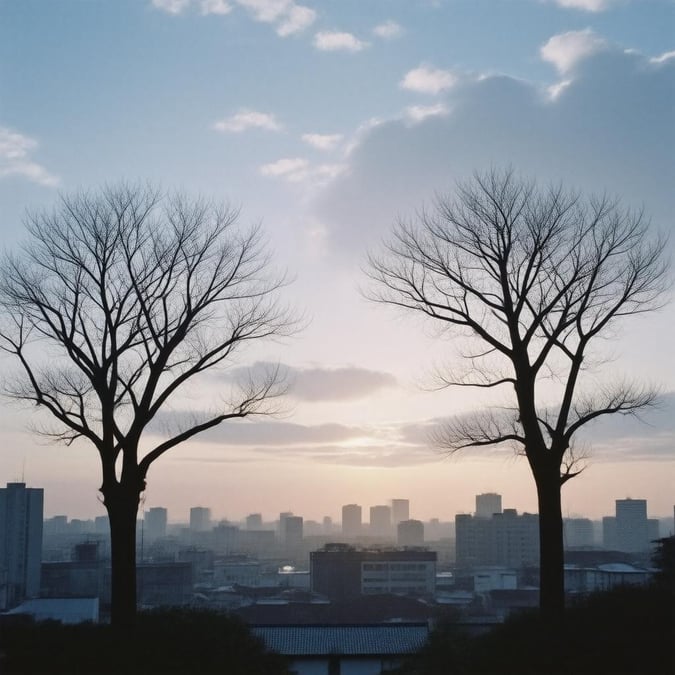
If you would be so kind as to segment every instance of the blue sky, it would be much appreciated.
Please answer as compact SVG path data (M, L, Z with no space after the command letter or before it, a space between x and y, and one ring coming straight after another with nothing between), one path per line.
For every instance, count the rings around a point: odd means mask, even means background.
M259 509L269 516L286 509L311 517L337 514L342 503L376 504L393 497L410 497L413 516L451 518L458 510L470 510L475 492L501 491L507 505L533 510L536 502L526 466L504 451L445 461L426 443L423 430L436 418L489 404L484 399L448 391L431 394L418 386L434 363L453 357L453 343L435 338L431 327L366 303L359 292L363 259L399 216L405 217L476 169L509 164L542 182L558 181L587 192L607 192L649 212L657 229L672 231L675 130L675 3L670 0L243 0L59 0L0 0L0 231L9 249L21 239L23 210L51 205L58 194L122 179L142 179L242 206L242 224L262 221L278 260L297 279L286 293L312 320L300 337L254 350L249 360L287 363L298 383L288 418L206 438L167 456L150 477L147 505L167 505L179 520L196 498L222 516L238 517ZM647 497L654 515L671 513L675 435L668 413L659 415L648 426L598 430L591 467L564 490L568 513L611 513L615 497ZM26 430L27 415L3 405L5 451L0 457L0 481L17 478L25 461L29 483L47 487L47 511L75 515L98 513L96 460L89 448L47 448ZM638 374L670 393L675 390L672 305L657 315L629 323L607 348L628 376Z

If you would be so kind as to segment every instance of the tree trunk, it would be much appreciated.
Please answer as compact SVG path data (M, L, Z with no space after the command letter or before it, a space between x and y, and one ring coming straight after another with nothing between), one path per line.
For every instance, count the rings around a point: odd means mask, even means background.
M539 516L540 558L540 609L543 619L553 622L562 618L564 611L564 564L563 531L561 500L561 489L558 472L553 476L535 477L537 487Z
M118 484L111 490L102 490L104 494L104 502L109 515L111 542L111 622L113 627L125 630L133 628L136 614L136 522L140 495L138 491Z

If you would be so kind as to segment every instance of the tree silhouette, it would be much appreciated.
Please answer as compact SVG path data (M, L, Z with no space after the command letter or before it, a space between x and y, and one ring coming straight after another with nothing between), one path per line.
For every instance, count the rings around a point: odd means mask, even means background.
M455 197L438 197L432 212L422 212L414 223L400 222L382 254L370 256L368 274L376 282L368 295L377 301L415 311L474 339L480 345L466 356L463 369L438 371L440 386L491 388L507 385L514 394L513 406L452 419L435 433L435 440L449 451L511 442L526 456L536 485L539 507L541 610L549 618L561 615L564 605L561 487L582 470L574 446L574 434L591 421L606 414L634 414L655 402L657 391L623 382L588 385L590 347L609 333L619 319L653 310L661 305L667 285L667 266L663 256L663 241L651 238L643 213L630 211L606 197L587 198L559 187L542 188L519 178L510 170L474 174L473 180L458 185ZM540 390L543 379L553 377L558 404L546 405Z
M237 228L238 212L203 201L163 195L150 187L120 185L97 192L63 196L54 211L27 215L28 241L17 254L6 256L0 269L1 347L20 367L7 386L8 395L48 410L56 424L40 431L67 445L82 438L96 448L102 468L101 494L110 519L112 558L112 622L119 626L132 626L136 612L135 537L137 511L151 464L174 446L227 420L274 412L273 400L284 392L284 383L278 371L272 369L233 388L229 398L211 402L212 412L193 415L157 440L158 414L204 371L228 365L246 344L290 332L295 320L277 298L284 277L274 275L258 228L244 232Z

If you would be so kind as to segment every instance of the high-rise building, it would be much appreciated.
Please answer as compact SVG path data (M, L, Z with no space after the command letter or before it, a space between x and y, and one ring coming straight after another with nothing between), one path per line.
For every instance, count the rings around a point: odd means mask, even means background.
M144 537L150 542L166 537L168 513L166 508L160 507L153 507L144 513ZM192 525L192 513L191 515L191 527Z
M40 588L40 573L42 546L43 514L43 488L26 488L25 483L8 483L5 488L0 489L0 609L6 609L17 605L27 598L38 596Z
M502 513L502 499L501 495L494 493L484 493L482 494L476 495L475 500L476 507L475 512L476 517L483 518L491 518L493 514Z
M356 538L362 534L362 507L357 504L349 504L342 507L342 533L345 537Z
M397 542L399 547L420 547L424 545L424 525L420 520L408 519L397 523Z
M566 518L563 520L564 542L565 548L593 547L595 541L593 521L587 518Z
M281 522L283 527L281 531L283 544L289 548L297 548L301 546L303 541L303 518L300 516L287 515Z
M246 529L254 531L261 530L263 523L262 518L262 514L258 513L249 514L246 518Z
M394 527L399 523L410 519L409 510L409 499L391 499L392 519Z
M392 532L391 523L391 507L384 505L370 506L370 533L372 536L383 537L390 537Z
M466 514L458 514L455 519L456 543L456 562L459 567L490 566L495 565L518 568L537 564L539 559L539 522L538 515L525 513L519 516L515 509L506 509L501 513L496 513L491 518L477 517Z
M629 499L616 500L615 504L616 514L616 550L627 552L643 552L649 550L649 529L647 515L647 501L643 499Z
M211 509L204 507L192 507L190 510L190 529L194 532L204 532L209 530L211 526Z

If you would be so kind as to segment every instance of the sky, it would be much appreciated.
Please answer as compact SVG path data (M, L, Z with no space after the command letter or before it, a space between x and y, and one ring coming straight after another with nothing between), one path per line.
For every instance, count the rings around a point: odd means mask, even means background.
M439 419L503 403L503 395L457 390L430 391L429 376L435 367L459 359L460 341L418 318L364 300L366 254L380 245L398 219L414 219L421 209L476 171L508 166L543 185L558 183L587 194L609 194L649 215L655 232L672 233L675 208L675 3L671 0L321 0L0 0L0 237L9 252L24 239L24 213L52 206L59 195L121 181L149 180L162 188L225 202L241 209L241 226L261 223L277 264L293 278L283 297L307 316L307 326L293 338L253 347L239 366L282 363L294 382L282 418L230 422L170 452L151 468L143 507L167 506L170 521L186 521L190 506L210 506L215 517L235 520L257 511L270 521L286 510L313 519L339 516L342 504L380 505L393 498L410 498L412 518L451 520L457 512L472 512L475 493L500 492L505 506L536 512L536 495L526 462L506 447L449 457L430 443L428 432ZM612 374L645 382L662 390L661 407L640 422L630 419L604 420L583 439L590 456L586 470L562 489L565 515L613 515L615 498L647 498L650 517L672 515L675 491L675 304L656 313L628 320L600 349ZM105 513L98 493L100 474L94 449L81 442L67 448L48 444L31 430L41 419L5 399L0 402L0 483L19 479L45 490L45 514L91 517ZM187 395L191 407L208 407L229 375L214 372Z

